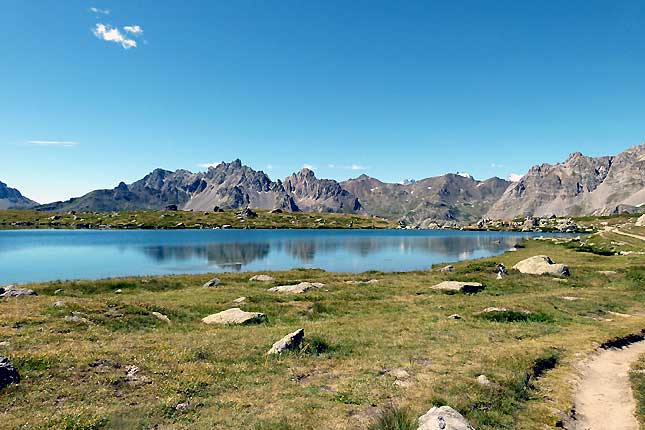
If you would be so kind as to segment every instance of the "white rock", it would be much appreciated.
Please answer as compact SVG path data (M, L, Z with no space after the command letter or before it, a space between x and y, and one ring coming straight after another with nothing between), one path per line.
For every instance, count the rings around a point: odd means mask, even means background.
M513 268L521 272L521 273L539 275L547 274L555 276L570 276L569 268L567 265L554 263L547 255L539 255L528 258L517 263Z
M418 419L419 426L417 430L475 430L460 413L448 406L442 406L440 407L434 407Z
M237 325L259 323L265 322L267 318L265 314L254 312L245 312L238 308L232 308L215 314L210 315L202 319L202 322L209 324Z
M263 274L259 274L259 275L252 276L249 280L251 281L266 282L271 282L275 280L272 276L267 275Z
M273 345L267 354L270 355L279 355L284 352L296 349L300 347L304 339L304 329L301 328L291 333L290 333L275 343Z
M640 216L635 223L635 227L636 226L642 227L645 226L645 214L644 214Z
M233 303L237 304L241 304L246 302L246 297L243 296L238 298L234 300L233 299Z
M300 284L279 286L268 289L269 292L287 293L298 294L306 292L311 290L318 289L325 287L323 283L300 282Z
M206 288L218 286L220 284L220 280L218 278L214 278L203 284L202 288L203 287Z
M169 323L171 323L170 319L165 315L159 312L155 312L157 311L151 313L153 315L160 320Z

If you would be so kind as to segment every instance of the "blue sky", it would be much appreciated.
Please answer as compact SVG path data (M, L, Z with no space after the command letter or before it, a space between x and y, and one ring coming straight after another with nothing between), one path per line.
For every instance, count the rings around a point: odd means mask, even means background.
M239 158L245 163L278 179L311 164L319 177L343 179L365 173L389 182L466 170L478 178L523 173L534 163L562 161L573 150L592 155L614 154L642 142L645 135L645 6L642 1L362 1L157 1L3 0L0 18L0 179L40 202L61 199L140 178L155 168L201 170L200 165Z

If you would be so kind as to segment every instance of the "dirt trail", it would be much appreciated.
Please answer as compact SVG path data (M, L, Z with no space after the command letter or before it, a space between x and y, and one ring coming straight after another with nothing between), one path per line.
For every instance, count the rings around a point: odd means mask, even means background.
M636 404L633 395L629 378L629 369L641 354L645 354L645 341L640 341L620 349L613 349L603 350L584 364L582 379L575 396L576 421L571 430L639 430L639 425L635 417Z
M642 236L630 233L623 232L615 228L608 228L604 231L612 232L621 235L641 240L645 241L645 236Z

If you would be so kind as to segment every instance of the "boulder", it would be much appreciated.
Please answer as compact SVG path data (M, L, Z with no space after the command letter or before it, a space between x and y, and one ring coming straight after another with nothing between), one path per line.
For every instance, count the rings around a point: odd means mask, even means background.
M475 430L460 413L448 406L442 406L440 407L434 407L418 419L419 426L417 430Z
M448 265L446 266L441 268L439 271L443 273L448 273L455 272L455 267L452 265Z
M220 280L218 278L214 278L203 284L203 286L201 287L208 288L217 286L220 284Z
M211 324L238 325L249 324L253 324L266 322L267 318L265 314L254 312L247 312L237 308L233 308L214 314L212 314L202 319L202 323Z
M273 345L267 354L270 355L279 355L284 352L294 350L300 348L304 340L304 329L301 328L291 333L290 333L275 343Z
M263 274L258 274L260 275L256 275L252 276L249 280L251 281L266 282L271 282L275 280L272 276Z
M38 295L35 291L30 289L18 287L14 285L9 285L3 288L0 288L0 297L18 297L23 296Z
M486 288L480 283L474 282L444 281L438 284L431 287L431 289L449 292L476 293Z
M238 298L232 301L234 302L232 303L239 304L245 303L247 298L243 296Z
M547 255L538 255L526 259L519 262L512 267L522 273L528 274L541 275L548 274L554 276L569 276L570 274L569 268L567 265L554 263Z
M495 385L486 375L482 374L476 378L477 383L483 386L493 386Z
M300 284L279 286L268 289L268 291L272 292L285 293L297 294L304 293L308 291L322 288L325 285L322 283L299 282Z
M8 358L0 355L0 390L11 384L16 384L20 382L20 378L18 373L11 362Z

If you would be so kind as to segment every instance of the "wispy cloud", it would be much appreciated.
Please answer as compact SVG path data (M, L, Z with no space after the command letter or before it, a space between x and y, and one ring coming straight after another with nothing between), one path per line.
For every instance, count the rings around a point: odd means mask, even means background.
M27 144L37 146L50 146L71 147L77 146L81 143L73 141L63 141L43 140L31 140L26 142Z
M267 164L266 167L267 170L272 170L274 166L271 164Z
M143 29L138 25L134 25L130 26L124 26L123 29L128 33L130 33L134 35L139 35L143 34Z
M359 164L352 164L352 165L348 167L352 170L365 170L368 168L364 166Z
M314 166L310 164L303 164L302 168L304 169L315 170L315 166Z
M215 162L213 163L202 163L198 164L198 167L205 168L209 168L214 167L212 168L216 167L222 163L220 162Z
M92 29L93 34L98 38L102 40L110 42L119 43L125 49L129 49L137 46L137 42L135 40L126 38L120 31L118 28L114 28L108 25L101 23L97 23L94 29Z
M359 171L363 170L367 170L370 168L361 164L353 163L350 165L341 165L331 164L331 163L327 165L327 167L332 169L337 168L341 169Z
M107 15L111 14L110 13L110 10L106 9L102 9L95 7L90 7L89 11L96 14Z
M503 164L501 164L493 162L490 166L492 167L490 168L502 168L506 166Z

